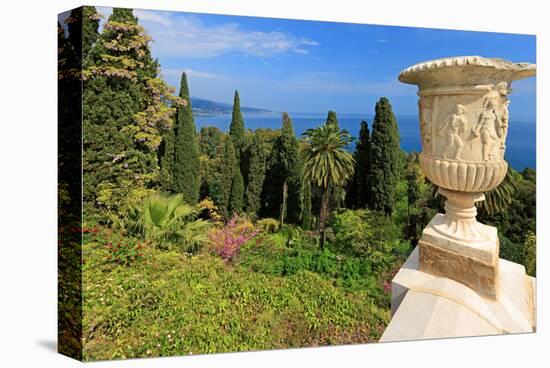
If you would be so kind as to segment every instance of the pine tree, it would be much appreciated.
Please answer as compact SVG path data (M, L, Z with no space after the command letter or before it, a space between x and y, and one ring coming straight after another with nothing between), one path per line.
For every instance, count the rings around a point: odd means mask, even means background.
M375 115L372 127L370 157L370 172L368 176L369 190L369 208L382 212L389 216L392 214L395 208L396 187L400 176L400 167L401 163L400 148L400 139L396 120L392 110L391 104L387 98L383 97L377 102L375 109Z
M174 185L173 190L176 193L182 193L185 201L190 204L196 204L199 197L199 159L198 146L192 109L189 97L189 92L186 74L183 72L181 78L179 97L184 100L189 101L185 106L178 106L176 116L176 123L174 129L175 134L173 176L173 181Z
M166 104L166 100L171 100L175 105L186 104L184 100L172 96L172 91L158 76L159 65L151 56L149 45L150 38L139 24L131 9L115 9L105 24L101 34L88 53L83 72L84 83L83 88L83 154L84 198L87 208L99 207L117 211L129 200L145 196L158 183L159 173L157 151L162 139L162 135L171 127L174 109Z
M346 195L346 206L349 208L363 208L367 207L369 186L368 179L370 168L369 160L370 148L370 135L367 122L362 120L359 135L354 154L356 169L355 167L354 175L347 188Z
M240 99L238 91L236 89L234 96L234 102L233 107L232 118L230 126L229 134L233 140L237 154L237 158L240 165L240 158L244 148L245 144L245 131L244 120L240 108Z
M263 213L264 217L268 217L279 218L282 224L287 218L290 223L299 223L301 211L300 191L301 187L300 169L300 165L298 153L298 141L295 136L292 122L287 112L282 115L282 123L281 134L276 140L269 160L266 184L264 186L264 206Z
M224 136L222 144L216 148L216 157L211 164L212 166L211 178L209 184L209 193L211 198L218 207L221 214L226 218L230 215L230 201L233 184L238 167L238 163L236 159L236 154L234 145L231 138L228 136Z
M256 133L253 138L252 143L246 152L249 159L248 183L246 187L245 202L245 208L247 213L253 218L257 217L261 204L261 194L264 183L267 163L267 149L260 134Z

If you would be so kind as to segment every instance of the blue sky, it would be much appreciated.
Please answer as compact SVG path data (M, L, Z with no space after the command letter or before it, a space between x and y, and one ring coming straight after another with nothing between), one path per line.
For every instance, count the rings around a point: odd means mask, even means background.
M310 21L215 15L164 11L134 10L141 23L153 38L152 48L153 56L158 58L164 79L172 86L178 86L181 71L187 71L191 95L221 102L231 102L234 90L239 89L242 105L279 111L324 113L331 108L341 114L350 113L373 114L376 100L383 95L389 98L397 115L417 115L417 87L403 84L396 80L400 70L418 62L449 56L472 55L503 58L517 62L536 62L536 36L498 33L476 32ZM535 120L535 78L513 83L511 118ZM108 8L97 8L107 17L112 10Z

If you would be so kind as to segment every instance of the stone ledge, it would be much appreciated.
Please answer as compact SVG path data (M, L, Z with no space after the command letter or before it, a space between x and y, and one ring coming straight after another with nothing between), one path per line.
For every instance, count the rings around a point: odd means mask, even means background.
M535 279L526 275L523 266L500 259L499 264L500 268L499 277L501 292L498 300L483 297L467 286L448 278L436 276L418 270L418 248L416 248L392 281L392 320L380 340L381 342L425 339L491 335L511 333L527 333L535 331L535 296L534 289Z

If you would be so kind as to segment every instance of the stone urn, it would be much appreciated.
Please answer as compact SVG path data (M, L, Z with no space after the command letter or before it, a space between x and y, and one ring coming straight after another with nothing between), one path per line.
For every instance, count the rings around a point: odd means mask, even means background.
M452 57L419 63L402 71L398 77L401 82L418 85L420 130L422 145L420 165L427 178L439 188L439 193L446 197L445 214L437 214L424 230L419 245L419 267L421 271L449 278L467 285L480 294L492 298L498 298L498 261L499 245L496 228L477 222L475 202L484 200L484 192L492 190L502 182L506 175L508 166L504 158L509 122L509 97L512 81L534 76L536 72L536 66L528 63L514 63L500 59L492 59L475 56Z

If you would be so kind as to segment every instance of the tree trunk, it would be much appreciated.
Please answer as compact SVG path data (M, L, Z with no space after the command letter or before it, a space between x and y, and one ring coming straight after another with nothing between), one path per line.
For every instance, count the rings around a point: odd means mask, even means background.
M320 246L321 250L324 250L325 236L325 224L327 215L328 207L328 198L329 200L328 192L328 188L323 187L323 191L322 195L320 213L319 223L320 241Z
M280 217L280 226L281 230L284 224L284 220L286 209L287 193L288 189L287 180L285 180L283 186L283 201L281 206Z

